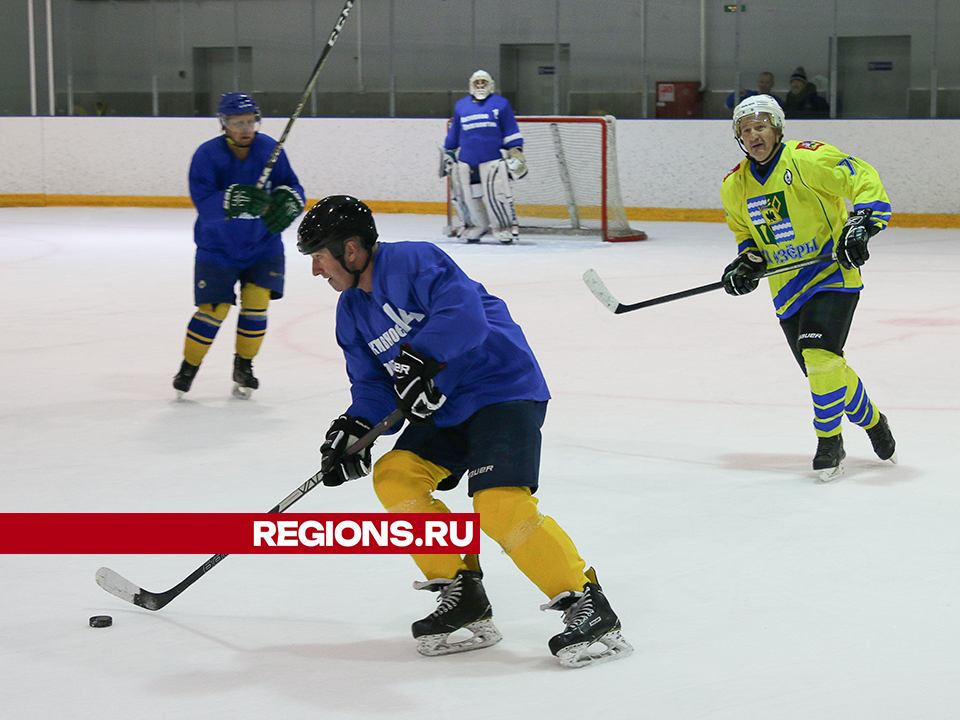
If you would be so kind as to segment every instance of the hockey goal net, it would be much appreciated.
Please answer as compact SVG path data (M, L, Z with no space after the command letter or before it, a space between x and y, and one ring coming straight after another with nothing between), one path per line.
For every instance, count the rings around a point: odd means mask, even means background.
M646 233L630 227L621 195L617 165L615 118L611 116L518 116L517 121L524 140L523 148L528 170L527 175L512 184L515 205L522 233L551 234L600 235L604 241L630 241L647 239ZM448 200L448 219L453 217L454 211Z

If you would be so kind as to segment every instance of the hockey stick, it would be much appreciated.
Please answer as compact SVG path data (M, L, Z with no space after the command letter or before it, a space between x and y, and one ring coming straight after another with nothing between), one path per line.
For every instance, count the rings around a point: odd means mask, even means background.
M345 23L347 17L356 0L346 0L345 4L326 44L314 68L311 76L304 90L298 105L289 120L268 161L255 187L262 189L271 173L293 124L300 115L316 83L321 70Z
M96 573L96 581L104 590L121 599L151 611L159 610L168 604L225 558L229 554L216 554L210 558L178 584L166 591L158 593L153 593L133 584L109 568L101 567ZM370 445L382 434L403 418L402 410L396 409L346 450L346 454L354 454L361 451ZM328 469L322 469L267 512L280 513L286 510L321 482L322 477Z
M716 290L724 287L721 281L666 295L632 304L623 305L612 294L594 269L589 269L583 274L583 279L586 285L602 304L616 314L620 314ZM832 256L822 257L818 256L767 270L753 277L759 279L835 260Z

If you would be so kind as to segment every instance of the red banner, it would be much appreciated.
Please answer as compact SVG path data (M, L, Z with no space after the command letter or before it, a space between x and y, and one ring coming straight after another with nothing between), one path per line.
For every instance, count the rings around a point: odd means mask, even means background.
M256 514L225 513L221 514L179 513L0 513L0 554L279 554L302 553L333 554L464 554L480 552L479 517L474 513L444 514L329 513L325 514L270 513Z

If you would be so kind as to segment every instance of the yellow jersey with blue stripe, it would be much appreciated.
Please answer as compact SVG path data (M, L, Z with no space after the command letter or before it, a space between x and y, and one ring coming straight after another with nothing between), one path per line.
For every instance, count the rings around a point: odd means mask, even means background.
M871 209L870 223L878 229L884 229L890 221L891 207L878 173L871 165L828 144L814 141L785 141L781 145L765 177L760 175L755 164L747 157L723 180L721 192L726 221L736 237L739 254L749 250L758 251L765 259L768 269L819 255L830 257L848 215L845 198L850 200L854 210ZM859 269L842 269L836 261L828 262L769 277L769 284L778 318L790 317L814 293L824 290L859 292L863 286Z

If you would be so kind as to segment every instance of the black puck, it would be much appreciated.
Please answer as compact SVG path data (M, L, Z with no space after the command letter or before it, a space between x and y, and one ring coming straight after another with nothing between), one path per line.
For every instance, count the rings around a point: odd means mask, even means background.
M89 618L89 626L97 628L109 627L112 625L113 621L112 617L108 615L96 615Z

